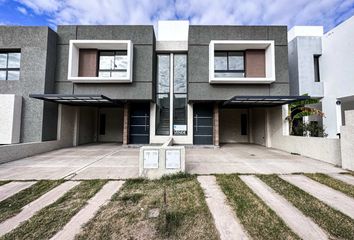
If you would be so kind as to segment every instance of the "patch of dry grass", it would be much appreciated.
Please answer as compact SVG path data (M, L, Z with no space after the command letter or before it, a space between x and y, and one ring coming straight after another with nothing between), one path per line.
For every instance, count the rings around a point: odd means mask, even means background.
M353 198L354 198L354 186L341 181L333 178L327 175L321 173L318 173L314 174L304 174L308 177L320 183L328 186L334 189L342 192Z
M0 181L0 186L1 186L10 182L11 181Z
M129 180L125 183L121 190L113 197L111 202L100 210L100 211L84 228L81 234L77 236L77 239L145 239L191 239L218 239L217 232L214 226L212 218L208 208L206 204L202 190L194 176L180 175L159 180L151 181L141 179ZM159 209L159 216L151 219L148 215L150 209ZM166 195L166 205L164 200Z
M24 206L35 200L44 194L58 185L64 181L61 180L40 180L30 187L25 189L6 199L0 202L0 222L1 222L19 213Z
M316 198L307 193L306 192L275 175L260 175L259 178L266 183L271 187L277 192L284 197L297 208L301 211L307 216L312 218L320 227L326 231L331 235L331 239L354 239L354 220L342 213L330 207Z
M65 226L65 225L80 209L86 205L87 201L97 193L106 182L105 180L89 180L82 182L68 192L62 197L52 204L42 209L27 221L22 224L17 228L7 234L0 239L24 239L28 240L49 239Z
M290 228L285 224L281 218L277 216L275 212L266 205L235 173L230 175L217 175L217 181L223 191L227 197L228 201L235 211L237 216L247 232L254 239L267 239L271 240L276 239L299 239L296 234L292 232Z

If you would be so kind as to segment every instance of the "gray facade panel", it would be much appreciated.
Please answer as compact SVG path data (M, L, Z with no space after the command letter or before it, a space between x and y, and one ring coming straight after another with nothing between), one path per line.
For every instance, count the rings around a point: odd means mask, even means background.
M69 49L69 45L57 45L57 57L56 66L55 81L67 81L68 79L68 65Z
M134 54L133 63L133 82L152 82L153 80L153 63L154 59L153 46L151 45L135 45L134 47L134 51L133 56Z
M287 36L287 26L268 26L268 40L273 40L275 41L275 45L281 45L285 46L288 45Z
M287 83L274 83L270 85L270 90L269 95L272 96L288 96L290 93L289 88L289 84Z
M297 40L295 39L291 41L288 46L288 56L289 72L290 95L299 95L299 85L298 76L299 78L298 69L298 63L297 58L298 60L297 45Z
M209 83L209 46L195 46L191 45L193 46L189 46L188 55L188 82L191 83L196 82L200 82Z
M208 83L190 83L188 87L189 87L188 92L188 101L224 101L229 99L235 96L245 96L250 95L261 96L265 96L269 95L269 85L264 84L250 85L237 85L233 87L229 84L216 85L216 84L212 85Z
M74 89L74 94L101 94L113 99L130 100L153 100L152 91L152 82L134 82L130 84L116 84L112 83L104 84L75 84Z
M154 36L153 26L105 26L99 25L101 26L77 26L77 39L86 39L94 40L92 39L105 40L131 40L135 44L153 44L153 34Z
M60 26L60 24L57 28L58 40L58 44L69 44L70 39L71 40L75 40L76 38L77 26Z
M59 43L57 46L57 56L56 85L55 83L56 93L79 94L98 94L109 95L114 98L132 100L137 99L152 100L152 92L153 94L152 84L154 80L154 48L155 40L152 26L58 26ZM95 40L99 39L104 40L131 40L134 46L133 53L133 83L129 84L103 83L73 83L68 80L69 39L78 39Z
M289 95L289 89L288 59L287 46L287 28L282 26L266 27L268 26L190 26L189 33L188 71L189 93L189 99L194 101L203 100L228 100L230 96L241 95ZM209 45L211 40L275 40L275 68L276 82L269 84L209 84ZM282 83L279 87L276 83Z
M21 133L20 142L27 142L42 141L43 119L43 114L44 102L29 98L29 94L34 93L44 93L48 90L53 89L53 78L51 77L55 70L52 66L46 66L55 62L55 56L52 56L53 52L52 48L56 43L55 33L47 27L0 27L0 49L19 49L21 52L20 75L20 80L16 81L0 81L0 94L17 94L23 97L22 105L21 128Z
M288 61L288 50L287 46L275 46L275 73L276 79L275 83L289 83Z
M189 45L209 45L211 40L266 40L268 37L268 31L267 27L259 26L189 26Z

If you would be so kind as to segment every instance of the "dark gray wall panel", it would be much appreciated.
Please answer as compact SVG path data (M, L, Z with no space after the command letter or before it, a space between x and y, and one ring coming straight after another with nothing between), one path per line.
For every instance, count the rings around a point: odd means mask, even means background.
M267 27L259 26L189 26L189 45L209 45L211 40L266 40L268 36L268 31Z
M287 27L283 26L195 26L190 26L189 33L188 71L189 93L189 100L227 100L231 97L237 95L289 95L289 89L288 59L287 48ZM275 40L275 63L276 81L271 84L209 84L209 45L211 40ZM276 83L282 83L279 87Z
M269 85L265 84L261 84L253 85L250 84L246 85L240 85L224 84L220 84L198 83L190 83L189 88L188 99L191 101L196 101L200 100L204 101L211 100L229 100L231 97L239 95L240 96L250 95L261 96L265 96L269 95Z
M20 77L20 81L0 81L0 94L17 94L23 97L22 107L21 132L21 142L33 142L42 140L43 120L43 102L39 100L29 98L29 94L34 93L44 93L47 91L53 91L53 74L55 71L55 55L56 35L53 31L46 27L12 27L0 26L0 49L21 49Z
M135 44L153 44L153 26L105 26L102 25L98 26L77 26L77 39L90 39L111 40L131 40Z
M152 89L152 82L134 82L130 84L116 84L112 83L100 84L85 84L83 83L79 84L75 84L74 89L75 94L100 94L104 95L113 99L130 100L150 100L153 98L151 89Z

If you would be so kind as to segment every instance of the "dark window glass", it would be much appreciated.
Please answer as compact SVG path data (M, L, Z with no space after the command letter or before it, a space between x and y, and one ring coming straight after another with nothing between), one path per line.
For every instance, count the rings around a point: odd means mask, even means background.
M242 51L215 51L214 56L214 65L215 77L244 77L245 73L244 64L244 52Z
M106 123L106 114L100 114L100 130L99 128L100 135L105 135Z
M157 76L157 92L160 93L169 93L170 91L170 55L165 54L161 54L157 56L157 69L158 67Z
M183 54L175 54L174 57L174 93L187 93L187 55Z
M173 135L187 135L187 54L174 54L174 79L173 112Z
M247 121L247 114L241 114L241 135L247 135L247 124L248 126Z
M128 67L127 51L100 51L99 56L99 71L98 75L99 77L108 78L119 78L126 77L127 75L127 65Z
M157 94L156 111L156 135L170 135L170 99L169 94Z
M159 54L157 57L157 81L156 114L156 135L170 135L170 77L170 54Z
M186 135L187 133L187 94L174 94L173 111L173 134L176 135Z
M0 52L0 80L19 80L20 74L20 65L21 53L19 52Z
M320 74L319 70L320 72L319 65L319 57L320 57L319 55L315 55L314 58L314 71L315 77L314 75L315 82L320 82Z
M214 69L217 70L228 70L227 63L227 52L215 52L214 57Z

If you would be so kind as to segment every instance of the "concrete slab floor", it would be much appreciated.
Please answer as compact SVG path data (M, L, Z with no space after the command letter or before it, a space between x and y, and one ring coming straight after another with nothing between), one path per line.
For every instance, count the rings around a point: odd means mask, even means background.
M10 162L0 165L0 180L28 180L69 178L78 179L121 179L134 178L138 177L139 148L128 148L116 143L106 143L104 144L91 144L57 150ZM345 172L343 169L335 167L333 165L309 158L293 155L279 150L266 148L262 146L249 144L229 144L223 145L219 148L210 148L200 147L186 148L186 169L188 173L197 174L232 173L267 174L285 174L302 172L309 173L321 172L322 173L334 173Z

